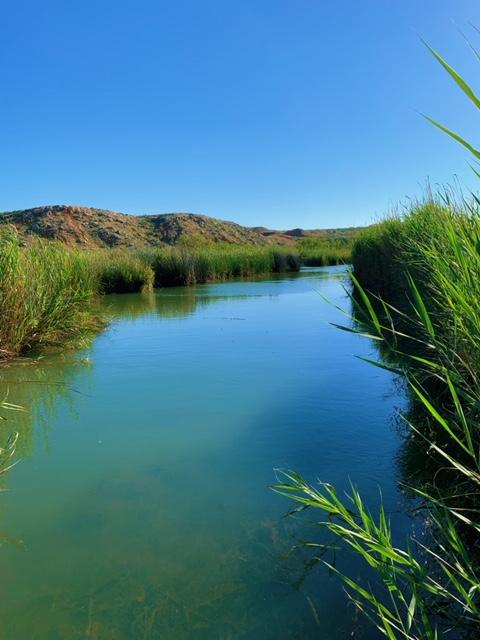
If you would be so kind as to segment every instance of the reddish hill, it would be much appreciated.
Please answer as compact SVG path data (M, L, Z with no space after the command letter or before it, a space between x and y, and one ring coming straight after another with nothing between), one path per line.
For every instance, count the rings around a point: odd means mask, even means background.
M341 237L343 232L349 234L350 230L310 230L295 229L288 231L276 231L261 227L252 228L202 215L187 213L173 213L153 215L131 215L100 209L66 205L56 205L16 211L0 213L0 224L10 224L15 226L24 242L34 236L57 240L70 246L99 247L141 247L183 243L221 242L237 244L294 244L298 238L313 237Z

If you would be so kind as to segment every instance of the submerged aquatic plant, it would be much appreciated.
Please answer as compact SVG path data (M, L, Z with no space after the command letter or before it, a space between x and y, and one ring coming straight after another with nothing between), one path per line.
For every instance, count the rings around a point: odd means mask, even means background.
M15 454L19 433L15 430L7 436L5 444L0 447L0 476L5 475L16 463L11 461ZM0 401L0 429L2 422L7 420L6 414L13 411L18 412L22 412L25 410L21 406L8 402L6 397Z

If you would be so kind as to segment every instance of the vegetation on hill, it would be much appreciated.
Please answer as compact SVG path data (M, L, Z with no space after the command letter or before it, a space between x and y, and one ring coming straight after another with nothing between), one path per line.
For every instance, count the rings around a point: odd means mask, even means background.
M97 209L72 206L57 205L49 207L43 207L4 213L0 214L0 224L14 226L22 243L29 241L33 237L40 237L45 239L59 241L68 246L89 248L120 247L131 247L148 245L154 242L153 229L143 218Z
M135 249L179 244L187 246L194 246L218 243L222 244L259 245L295 245L297 239L310 237L322 240L352 240L358 231L357 229L304 230L300 229L282 232L259 227L252 228L206 216L183 213L135 216L100 209L63 205L55 205L11 212L0 213L0 225L14 225L22 242L27 242L30 238L38 236L46 239L57 240L69 246L89 248L108 248L113 247Z

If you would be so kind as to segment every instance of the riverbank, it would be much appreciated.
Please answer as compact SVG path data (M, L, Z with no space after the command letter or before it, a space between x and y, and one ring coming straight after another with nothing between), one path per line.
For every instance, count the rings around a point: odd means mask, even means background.
M81 250L68 248L58 243L34 238L26 247L21 247L16 230L12 227L3 230L0 239L0 315L2 319L0 330L0 360L6 360L46 346L76 344L88 338L106 324L94 303L97 296L113 293L130 293L150 290L154 287L183 286L226 280L238 277L248 278L262 274L295 272L299 270L303 261L301 246L290 248L267 246L214 244L202 247L169 247L134 252L122 249ZM337 251L328 243L317 243L309 248L309 260L338 264L346 257L345 246Z
M329 517L320 523L371 568L374 587L367 581L355 582L350 574L340 574L353 598L387 637L414 640L447 637L454 628L465 638L476 637L480 623L480 563L477 550L480 529L479 506L480 484L480 431L478 424L480 397L480 216L476 203L456 203L445 197L417 204L403 216L392 217L363 231L354 245L352 254L354 291L352 325L346 329L370 337L380 347L380 367L391 369L405 378L410 393L411 407L402 417L407 430L409 447L422 462L423 471L404 478L404 488L416 502L425 523L421 539L413 533L405 544L394 538L386 509L381 504L378 515L365 509L361 494L352 486L349 499L340 498L330 485L311 486L296 473L287 473L285 479L276 489L304 505L316 508Z

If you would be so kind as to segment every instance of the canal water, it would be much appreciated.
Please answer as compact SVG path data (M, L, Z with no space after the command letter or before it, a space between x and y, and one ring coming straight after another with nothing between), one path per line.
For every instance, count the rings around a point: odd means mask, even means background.
M81 351L48 355L33 363L15 364L0 370L1 386L9 391L9 400L25 406L28 412L11 414L0 425L3 434L19 429L18 465L3 478L0 499L0 639L5 640L217 640L256 640L376 638L375 630L356 615L337 578L320 565L306 569L307 553L293 549L301 539L320 540L323 535L308 512L285 518L291 503L271 490L277 469L295 469L310 481L326 480L342 491L354 481L374 511L381 491L397 535L405 537L409 524L397 486L400 437L395 426L394 413L406 403L401 390L387 371L369 365L354 356L377 357L369 340L333 327L330 323L347 321L333 305L349 308L344 267L330 267L256 281L238 281L107 297L103 303L111 320L107 329ZM334 561L359 579L364 567L348 554L338 553Z

